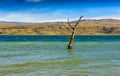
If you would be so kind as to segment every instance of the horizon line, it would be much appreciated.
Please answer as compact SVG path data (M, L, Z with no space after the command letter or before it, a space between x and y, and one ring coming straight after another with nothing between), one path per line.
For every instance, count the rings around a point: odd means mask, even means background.
M36 22L32 21L34 22L27 21L29 22L25 21L27 22L23 21L9 21L11 20L7 21L8 20L0 21L1 22L10 22L23 23L43 23L56 22L67 22L67 18L65 21L65 19L63 20L50 20L52 21L48 20L39 22L38 21ZM116 20L120 20L120 19L110 18L85 18L81 20L105 20L109 19ZM77 19L72 20L74 19L69 20L72 21L77 21Z

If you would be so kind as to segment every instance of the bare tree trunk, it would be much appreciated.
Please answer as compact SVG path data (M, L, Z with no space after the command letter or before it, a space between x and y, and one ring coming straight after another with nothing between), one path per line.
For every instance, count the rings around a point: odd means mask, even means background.
M68 21L68 25L72 28L72 32L70 41L68 45L68 49L72 49L72 45L74 41L75 31L77 26L81 20L83 16L81 16L77 22L74 26L74 28L69 22L69 18Z
M68 49L72 49L72 45L74 41L75 29L73 29L70 41L68 45Z

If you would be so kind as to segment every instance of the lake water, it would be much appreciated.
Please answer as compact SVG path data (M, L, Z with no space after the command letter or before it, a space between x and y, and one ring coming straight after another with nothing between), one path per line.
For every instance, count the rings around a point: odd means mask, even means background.
M13 36L9 36L1 35L0 38L0 76L120 76L120 36L77 36L75 37L75 41L73 47L73 49L71 50L65 49L67 48L68 40L65 36L28 36L30 35L24 36L26 35L22 36L17 35Z

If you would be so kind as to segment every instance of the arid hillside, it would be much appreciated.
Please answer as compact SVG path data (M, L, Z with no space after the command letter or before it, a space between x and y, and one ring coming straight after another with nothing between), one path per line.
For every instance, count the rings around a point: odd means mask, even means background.
M38 23L34 24L36 23L32 24L33 23L29 24L15 24L13 23L14 24L4 23L0 23L0 34L3 35L67 35L71 34L71 29L67 24L66 22L56 22L54 23ZM101 20L83 20L82 23L79 24L77 28L76 33L78 35L114 35L112 34L116 35L120 35L120 22L119 20L105 19L107 20L103 19ZM74 21L70 22L73 24L76 22Z

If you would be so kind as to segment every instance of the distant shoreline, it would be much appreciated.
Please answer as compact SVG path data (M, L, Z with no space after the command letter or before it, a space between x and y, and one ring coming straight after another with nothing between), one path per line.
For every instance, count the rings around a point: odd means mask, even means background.
M28 36L26 35L31 36L66 36L66 35L37 35L27 34L23 35L25 34L22 35L22 34L11 35L4 34L0 35L1 36L18 36L16 35L21 36ZM88 34L83 34L79 35L74 35L77 36L120 36L120 34L98 34L94 35L90 34L92 35ZM72 35L68 35L67 36L71 36Z
M0 35L71 35L72 31L72 30L67 23L59 23L55 22L57 23L50 23L34 24L2 24L1 22L0 27ZM120 35L120 20L116 20L109 19L105 20L85 20L80 24L78 26L75 32L76 32L76 35ZM71 24L75 24L75 21L74 21L72 22L71 23Z

